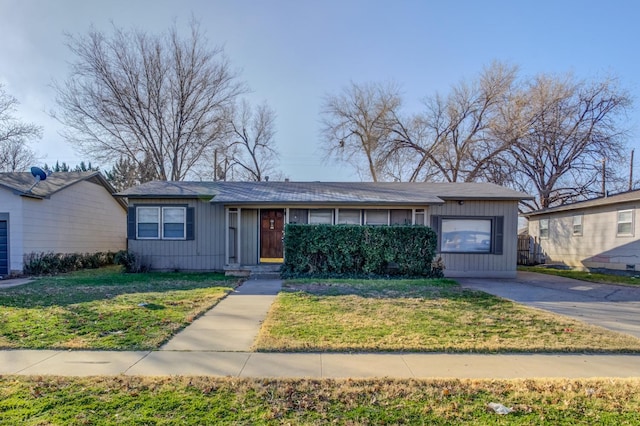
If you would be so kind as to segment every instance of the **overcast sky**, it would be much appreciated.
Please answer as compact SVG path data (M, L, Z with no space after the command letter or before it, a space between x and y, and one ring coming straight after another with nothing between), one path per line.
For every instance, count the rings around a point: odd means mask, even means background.
M176 21L178 28L186 28L192 15L198 19L211 45L223 45L232 65L241 70L242 77L252 89L251 100L257 103L265 99L277 112L277 146L280 152L280 168L291 180L359 180L358 176L346 166L322 163L319 147L319 110L323 95L337 92L350 82L395 81L401 85L408 108L418 110L421 99L436 92L446 92L453 83L476 77L483 67L496 60L519 66L522 75L572 72L578 77L588 79L613 73L630 90L637 105L629 116L632 132L629 147L639 147L640 65L640 1L549 0L312 0L184 0L180 1L150 0L0 0L0 83L20 101L19 118L44 126L44 137L33 147L45 163L65 162L73 166L85 159L59 135L61 125L49 117L48 112L57 108L50 82L65 80L72 57L64 43L64 33L84 34L91 25L109 32L112 24L125 28L135 27L153 33L163 32Z

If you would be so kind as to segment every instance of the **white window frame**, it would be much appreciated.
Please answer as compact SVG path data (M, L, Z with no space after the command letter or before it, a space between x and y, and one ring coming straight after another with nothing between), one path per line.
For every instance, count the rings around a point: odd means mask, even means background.
M158 206L136 206L136 239L143 240L157 240L161 238L161 225L162 221L161 212L161 208ZM141 216L140 213L141 210L153 210L157 211L158 222L157 223L157 235L153 237L141 237L139 234L139 223L153 223L151 222L141 222L140 219Z
M425 225L426 223L426 213L425 209L413 209L413 224L416 225ZM421 215L422 219L420 222L418 219L419 215L420 217Z
M390 222L390 210L388 209L365 209L364 222L365 225L380 226L388 226ZM382 212L386 211L386 223L378 223L370 224L369 221L369 214L374 211L377 212Z
M177 241L186 240L187 234L187 207L183 206L136 206L136 239L141 240L172 240ZM171 209L181 209L183 213L183 232L181 237L169 237L165 236L164 223L165 225L165 211ZM150 222L140 222L140 210L153 210L157 211L158 222L157 223L157 236L151 237L144 237L139 235L139 223L152 223ZM179 222L170 222L174 224Z
M550 219L548 218L544 218L539 220L539 238L542 239L548 239L550 234ZM543 227L543 223L547 225Z
M163 240L186 240L186 224L187 220L186 216L187 212L186 211L186 207L180 206L163 206L162 209L161 225L162 237ZM181 237L169 237L165 236L165 211L171 209L179 210L178 209L182 210L182 214L183 222L182 220L183 229ZM173 223L180 223L178 222L170 222Z
M634 209L625 209L617 211L616 230L616 236L634 236ZM620 226L625 224L630 224L630 232L620 232ZM621 220L621 215L627 213L629 214L630 218L629 220Z
M583 214L577 214L572 217L572 232L574 236L582 236L583 234L583 223L584 219Z

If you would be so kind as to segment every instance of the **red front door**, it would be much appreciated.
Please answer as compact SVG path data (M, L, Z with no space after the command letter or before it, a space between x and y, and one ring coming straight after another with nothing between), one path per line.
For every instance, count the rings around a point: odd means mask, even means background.
M284 222L285 214L283 209L271 209L269 210L261 210L260 217L260 258L261 262L283 262L283 240Z

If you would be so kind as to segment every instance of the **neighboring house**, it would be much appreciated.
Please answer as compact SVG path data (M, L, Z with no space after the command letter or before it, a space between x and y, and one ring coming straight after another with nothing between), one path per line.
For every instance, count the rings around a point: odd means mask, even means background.
M69 172L53 173L44 180L37 183L31 173L13 172L15 173L0 173L0 277L23 272L24 256L34 252L73 253L92 253L102 251L116 251L126 248L126 201L112 197L114 189L99 172Z
M638 208L640 204L640 191L637 190L531 212L524 215L529 220L529 235L534 238L540 249L546 263L560 263L574 268L587 269L598 268L635 271L640 269L640 234L635 225Z
M314 224L427 225L433 226L439 237L438 250L445 263L445 274L450 277L471 276L512 277L516 275L516 235L519 200L531 198L526 194L491 184L467 183L364 183L278 182L166 182L154 181L127 190L115 195L126 197L129 205L128 226L128 246L146 266L160 270L237 270L256 265L283 263L283 231L286 223Z

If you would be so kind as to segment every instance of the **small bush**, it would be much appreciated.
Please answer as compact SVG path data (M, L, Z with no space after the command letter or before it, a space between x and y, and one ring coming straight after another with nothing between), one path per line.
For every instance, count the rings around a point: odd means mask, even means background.
M125 250L121 250L115 254L114 259L114 263L123 267L124 272L129 273L135 273L145 272L149 269L140 263L134 253Z
M94 269L113 264L114 253L110 252L102 252L81 254L77 253L32 252L24 256L24 273L30 275L51 275L85 269Z

